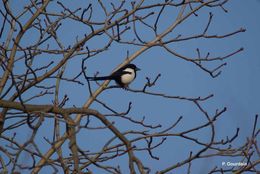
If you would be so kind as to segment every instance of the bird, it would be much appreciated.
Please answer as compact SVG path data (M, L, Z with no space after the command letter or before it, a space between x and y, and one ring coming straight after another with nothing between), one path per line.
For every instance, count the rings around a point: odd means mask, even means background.
M94 77L87 77L87 79L92 81L107 80L113 80L121 87L125 89L126 88L128 88L128 86L136 77L137 71L142 70L135 65L133 64L128 64L126 65L112 73L112 74L108 76Z

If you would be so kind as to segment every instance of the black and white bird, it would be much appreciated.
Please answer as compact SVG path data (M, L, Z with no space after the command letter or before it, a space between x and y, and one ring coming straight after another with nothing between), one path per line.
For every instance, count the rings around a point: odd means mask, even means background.
M123 88L127 88L130 83L136 78L137 71L141 70L135 65L133 64L128 64L126 65L114 72L110 75L109 76L93 77L87 77L89 81L90 80L96 81L103 80L114 80L119 86Z

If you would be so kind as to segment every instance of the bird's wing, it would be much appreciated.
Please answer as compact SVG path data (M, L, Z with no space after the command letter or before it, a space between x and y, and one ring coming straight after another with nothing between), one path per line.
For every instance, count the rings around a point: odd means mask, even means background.
M113 76L115 79L115 77L119 77L125 74L131 74L131 72L122 70L119 70L115 72L110 76Z
M115 79L120 77L121 75L126 74L130 74L128 73L132 74L129 72L124 71L120 72L114 72L112 75L108 76L93 77L86 77L90 80L96 81L99 80L115 80Z
M114 80L120 77L125 74L130 74L132 73L128 71L124 71L124 67L121 68L113 73L109 76L94 77L88 77L89 80L94 80L92 81L101 80Z

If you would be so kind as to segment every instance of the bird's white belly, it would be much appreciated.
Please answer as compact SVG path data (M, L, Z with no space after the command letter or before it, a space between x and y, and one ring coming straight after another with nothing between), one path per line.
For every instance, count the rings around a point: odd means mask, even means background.
M134 79L135 78L135 74L134 70L133 70L129 68L125 69L127 70L123 70L131 73L127 74L125 74L121 76L121 81L123 84L127 84L131 83Z

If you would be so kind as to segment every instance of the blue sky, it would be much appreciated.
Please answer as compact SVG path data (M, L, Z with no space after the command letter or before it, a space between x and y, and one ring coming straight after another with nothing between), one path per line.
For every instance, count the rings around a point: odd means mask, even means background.
M180 34L188 36L202 31L207 23L209 11L214 13L212 25L209 29L208 34L223 34L243 28L247 31L224 39L197 39L187 42L170 44L178 53L188 56L196 56L196 48L200 48L201 54L206 55L208 51L215 56L223 56L242 47L244 51L226 60L227 65L221 69L222 73L217 78L213 78L193 64L186 62L175 57L158 47L153 48L143 53L133 62L142 69L130 87L134 89L140 89L146 82L145 77L155 78L160 73L161 77L151 91L188 97L206 96L214 93L214 97L203 103L203 107L212 115L217 109L221 110L225 106L228 110L221 116L216 125L218 139L233 135L238 127L240 128L240 137L234 142L237 146L242 145L251 134L254 116L260 113L260 91L260 59L259 55L260 25L259 19L260 13L260 0L247 1L241 0L232 0L224 6L229 11L225 14L221 8L213 9L202 9L197 17L193 16L174 31L168 38L176 36ZM171 125L180 116L184 116L182 121L172 132L182 131L203 123L205 119L193 104L187 101L166 99L158 97L135 93L120 89L111 89L102 93L98 98L119 112L126 110L129 102L133 103L131 111L128 116L141 120L145 116L146 124L160 124L166 127ZM149 159L148 153L137 153L147 166L151 167L152 173L167 167L188 156L190 151L198 149L194 144L175 138L168 138L166 143L154 151L154 154L160 157L160 161ZM87 61L87 72L90 76L99 71L100 75L106 75L126 58L127 51L132 55L139 47L113 44L109 50ZM108 131L83 131L78 135L79 147L91 150L99 150L102 146L101 142L105 142L113 135ZM75 105L81 107L89 96L86 85L82 86L62 82L60 98L66 93L70 97L67 107ZM75 43L75 35L81 37L88 31L82 26L75 26L69 22L63 24L62 41L66 45ZM213 158L196 161L193 165L194 173L202 173L209 170L215 166L221 167L221 161L229 161L238 162L238 159ZM82 56L69 61L65 76L71 77L78 74ZM141 128L120 120L115 117L109 117L122 132L130 129L141 130ZM105 43L107 39L99 38L86 43L90 48L94 48ZM45 130L52 129L52 120L47 120L40 132L51 139L51 135ZM161 30L165 29L168 23L175 19L170 16L165 15L165 21L161 21ZM205 129L195 136L208 141L209 130ZM142 28L138 28L144 39L151 39L151 34ZM96 103L90 107L104 113L109 112ZM24 45L31 41L31 32L23 38ZM49 103L54 99L50 97L43 100L33 102L40 103L44 102ZM122 171L127 171L128 167L126 163L122 163ZM186 167L178 169L178 172L182 173L186 172ZM66 2L73 7L78 4L70 2ZM93 118L93 125L100 124ZM127 157L121 157L123 161L127 161ZM23 132L22 137L26 136L28 132ZM98 88L93 82L93 89ZM166 10L168 15L172 12ZM17 71L23 71L17 67ZM42 150L47 148L43 145ZM43 63L46 59L39 61Z

